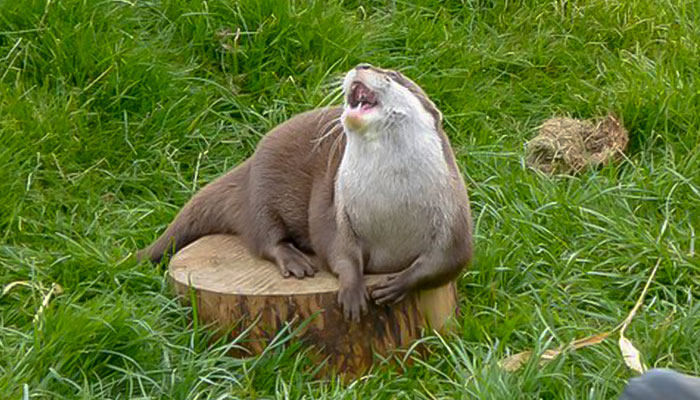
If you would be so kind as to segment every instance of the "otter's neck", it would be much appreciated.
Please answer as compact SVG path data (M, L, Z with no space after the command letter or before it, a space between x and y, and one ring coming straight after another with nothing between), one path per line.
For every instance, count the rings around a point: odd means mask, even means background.
M374 170L380 171L389 169L405 169L420 173L424 172L430 175L449 175L448 169L442 148L441 140L433 125L419 120L414 123L403 123L385 127L383 131L369 131L362 134L345 130L346 140L346 145L341 166Z
M389 203L411 201L427 196L435 196L434 190L442 190L449 184L450 176L447 162L444 157L441 140L434 127L426 124L403 124L382 132L367 132L363 135L346 131L347 140L337 177L338 195L350 202L359 197L365 197ZM425 201L430 202L426 197Z

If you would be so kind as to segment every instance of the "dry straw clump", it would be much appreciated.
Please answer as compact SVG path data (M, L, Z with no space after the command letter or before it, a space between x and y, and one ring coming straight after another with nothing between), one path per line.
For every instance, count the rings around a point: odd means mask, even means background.
M606 117L586 120L563 117L552 118L545 121L539 130L539 134L527 144L527 165L549 174L576 174L588 166L601 166L620 159L624 153L628 142L628 133L616 117L611 114Z

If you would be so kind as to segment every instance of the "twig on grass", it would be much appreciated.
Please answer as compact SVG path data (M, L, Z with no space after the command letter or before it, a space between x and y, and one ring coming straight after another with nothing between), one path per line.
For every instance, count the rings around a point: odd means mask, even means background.
M662 260L659 259L652 271L636 303L625 319L612 330L572 341L566 345L544 351L539 357L539 363L542 365L554 359L564 352L578 349L594 345L600 343L619 330L620 334L620 338L618 344L625 363L630 368L639 373L643 373L645 368L641 361L641 354L624 335L624 332L632 320L643 303L644 298ZM517 370L523 365L527 363L534 352L530 350L515 354L504 359L499 362L500 366L507 371L512 372Z

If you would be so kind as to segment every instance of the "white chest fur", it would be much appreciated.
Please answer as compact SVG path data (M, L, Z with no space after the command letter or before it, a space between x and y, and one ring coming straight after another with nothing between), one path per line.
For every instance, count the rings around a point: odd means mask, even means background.
M369 248L369 261L365 268L365 272L393 272L403 269L419 254L434 246L440 246L449 236L449 222L455 210L454 200L448 195L451 191L449 170L443 154L440 139L435 132L417 130L360 136L352 133L348 134L345 152L337 174L336 188L337 204L344 210L350 221L352 229Z

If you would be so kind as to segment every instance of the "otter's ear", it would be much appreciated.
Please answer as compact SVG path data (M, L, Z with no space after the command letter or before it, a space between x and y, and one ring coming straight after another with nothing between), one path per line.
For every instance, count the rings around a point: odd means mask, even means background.
M384 70L383 69L383 73L390 78L403 86L407 86L406 85L407 78L402 74L399 71L388 69Z
M432 100L426 95L424 98L424 101L427 102L430 107L425 108L429 109L437 121L436 121L438 125L442 126L444 120L442 112L436 106Z
M406 80L406 77L399 71L393 70L389 70L388 74L393 78L397 80Z
M441 124L444 122L443 115L439 108L436 107L434 103L433 103L431 99L430 101L432 104L437 113L439 123Z

